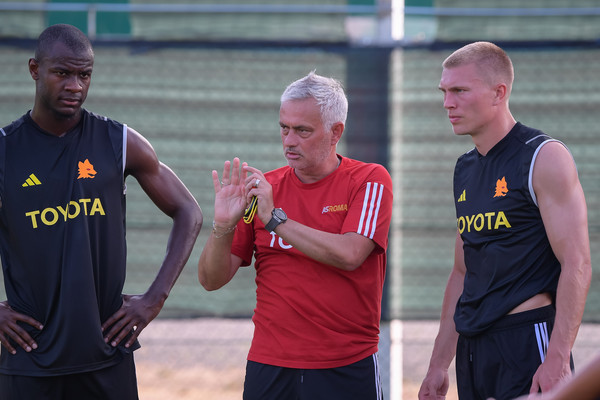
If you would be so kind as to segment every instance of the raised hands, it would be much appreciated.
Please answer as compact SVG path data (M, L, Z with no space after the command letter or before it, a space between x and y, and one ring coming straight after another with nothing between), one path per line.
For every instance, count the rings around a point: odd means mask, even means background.
M215 224L220 227L230 227L235 226L255 195L259 199L258 214L263 222L270 220L273 204L272 188L261 171L255 168L251 167L245 162L240 165L240 161L237 157L231 162L225 161L221 180L217 171L213 170L212 175L215 192L215 214L214 216Z
M246 175L245 183L246 197L247 203L251 201L252 197L256 196L258 203L257 215L265 225L268 223L271 218L271 213L274 207L272 187L265 177L261 170L245 165L244 164L243 169L247 176Z
M236 157L233 162L225 161L221 180L217 171L213 169L212 174L215 196L215 207L214 216L215 224L221 227L234 227L242 216L247 205L245 186L245 180L247 174L245 170L240 171L240 160ZM243 163L243 168L248 164Z

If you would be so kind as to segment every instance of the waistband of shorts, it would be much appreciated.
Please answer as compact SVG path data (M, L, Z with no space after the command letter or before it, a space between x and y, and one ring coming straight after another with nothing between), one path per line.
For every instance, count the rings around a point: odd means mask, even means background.
M493 324L487 331L489 332L494 331L526 325L533 323L541 322L554 319L555 313L555 309L554 305L548 305L542 307L517 313L506 315Z

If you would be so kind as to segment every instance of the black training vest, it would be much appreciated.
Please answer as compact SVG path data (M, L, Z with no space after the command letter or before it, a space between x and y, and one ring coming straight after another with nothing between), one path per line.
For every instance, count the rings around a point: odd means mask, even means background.
M28 113L0 131L0 248L6 293L10 306L17 311L29 315L45 326L41 332L26 324L21 324L35 339L39 347L28 354L18 346L16 355L10 355L3 347L0 357L0 373L36 376L58 375L99 369L119 362L123 349L115 349L104 342L100 324L121 307L126 265L124 165L123 149L127 126L83 110L82 121L73 129L60 138L45 132L33 121Z
M531 183L531 175L537 152L544 144L554 140L542 132L517 123L511 131L483 157L474 149L459 158L454 171L454 192L458 229L464 244L464 257L467 271L464 282L464 290L457 304L454 318L457 332L471 337L484 331L515 307L538 293L547 292L555 294L560 272L560 265L553 252L547 237Z

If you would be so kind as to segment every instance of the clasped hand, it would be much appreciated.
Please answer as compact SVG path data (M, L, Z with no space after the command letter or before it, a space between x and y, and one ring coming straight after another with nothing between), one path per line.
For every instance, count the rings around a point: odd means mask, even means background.
M258 205L257 214L261 221L266 224L270 220L273 207L272 188L260 170L249 166L245 162L240 166L240 161L237 157L231 162L225 161L221 180L216 170L212 170L212 176L215 193L215 212L214 216L215 224L222 228L228 228L236 225L241 218L254 196L258 198Z

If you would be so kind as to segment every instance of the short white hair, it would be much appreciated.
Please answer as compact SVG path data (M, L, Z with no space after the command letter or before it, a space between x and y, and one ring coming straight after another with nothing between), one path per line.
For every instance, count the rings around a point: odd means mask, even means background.
M285 90L281 96L281 103L291 100L300 100L310 98L314 98L320 107L321 119L325 129L330 130L334 124L340 122L345 124L348 110L348 101L342 85L338 80L331 78L318 75L313 70L306 76L290 84Z

